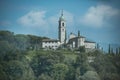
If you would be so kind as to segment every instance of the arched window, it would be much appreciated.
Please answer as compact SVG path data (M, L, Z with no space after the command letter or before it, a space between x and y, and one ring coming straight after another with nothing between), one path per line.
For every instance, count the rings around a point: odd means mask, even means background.
M62 26L64 26L64 23L62 23Z
M61 30L64 31L64 29Z

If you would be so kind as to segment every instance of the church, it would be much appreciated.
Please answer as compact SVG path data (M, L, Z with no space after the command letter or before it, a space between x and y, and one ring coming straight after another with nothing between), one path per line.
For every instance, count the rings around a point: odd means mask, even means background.
M64 17L63 10L60 17L59 16L58 27L58 40L52 39L46 39L42 40L42 48L45 49L54 49L55 50L60 47L64 45L67 45L65 46L71 48L75 49L73 48L78 48L82 46L86 47L84 48L87 49L95 49L95 44L96 46L95 42L87 41L85 37L81 35L80 36L80 31L78 31L78 35L76 35L72 33L69 35L69 39L67 41L66 34L66 21Z

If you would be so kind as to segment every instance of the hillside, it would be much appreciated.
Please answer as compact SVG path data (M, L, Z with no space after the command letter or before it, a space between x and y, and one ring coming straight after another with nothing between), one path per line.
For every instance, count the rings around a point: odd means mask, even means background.
M7 31L0 31L0 80L120 80L120 51L118 54L108 53L103 53L103 52L99 50L94 50L96 51L86 53L85 51L80 49L74 50L67 49L49 50L44 50L40 48L39 44L41 40L47 38L45 37L39 37L34 35L14 34L13 32ZM88 61L88 57L95 57L92 63Z

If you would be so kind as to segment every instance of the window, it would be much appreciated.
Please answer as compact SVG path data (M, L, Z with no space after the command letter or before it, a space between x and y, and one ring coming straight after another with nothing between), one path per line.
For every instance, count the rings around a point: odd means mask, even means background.
M64 26L64 23L62 23L62 26Z
M64 31L64 29L61 30Z

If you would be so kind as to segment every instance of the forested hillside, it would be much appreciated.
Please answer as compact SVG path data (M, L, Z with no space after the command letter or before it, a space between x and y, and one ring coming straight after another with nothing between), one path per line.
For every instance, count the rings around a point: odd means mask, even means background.
M66 48L65 49L51 50L43 50L40 46L40 44L41 40L47 38L45 37L40 37L32 35L15 34L11 32L7 31L0 31L0 80L120 80L120 52L116 53L118 54L110 53L106 53L97 49L95 51L89 52L84 52L84 50L80 48L75 50L71 50ZM88 57L94 57L94 58L93 62L89 62L88 59Z

